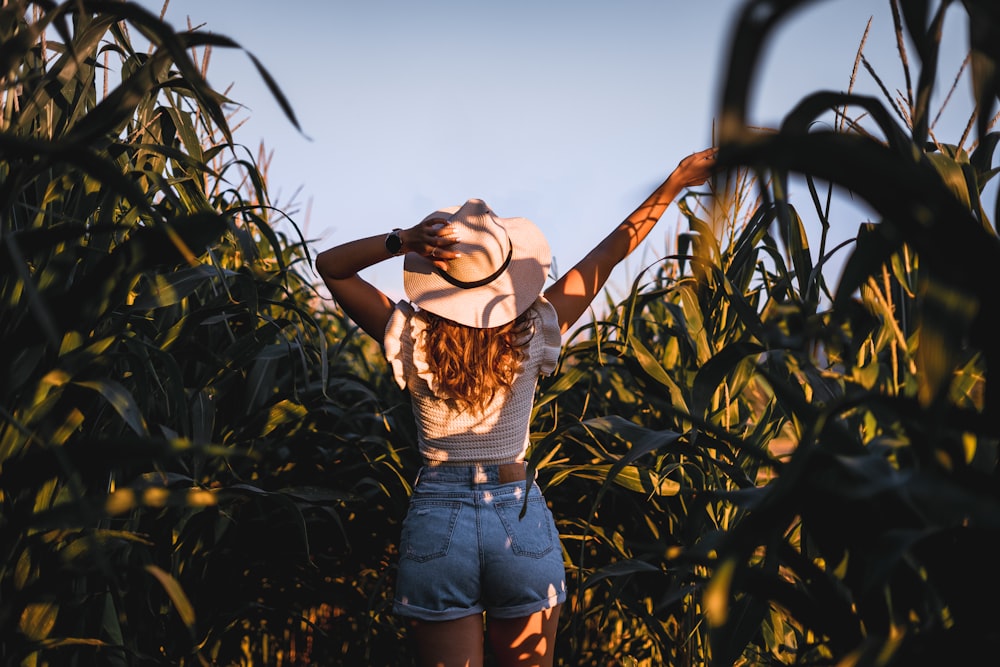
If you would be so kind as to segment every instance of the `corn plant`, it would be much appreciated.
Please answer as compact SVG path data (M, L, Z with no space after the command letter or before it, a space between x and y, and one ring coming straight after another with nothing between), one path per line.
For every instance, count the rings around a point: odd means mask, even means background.
M808 2L746 2L735 34L721 114L721 160L731 170L712 191L680 202L688 229L677 236L675 255L639 279L624 304L609 303L612 316L590 324L584 340L567 346L559 374L542 388L534 456L559 517L575 591L561 646L568 664L852 664L980 664L998 650L995 613L978 611L975 601L1000 590L1000 580L989 565L998 542L996 397L985 372L994 356L995 280L997 203L981 199L991 177L997 134L991 131L999 24L993 3L968 2L973 91L980 106L971 121L979 137L966 149L967 135L950 144L934 135L929 99L936 80L940 25L949 3L891 3L904 76L912 81L905 46L912 39L922 63L915 90L885 99L821 91L806 97L774 132L748 126L745 109L759 55L781 17ZM871 205L878 220L833 220L822 182L845 188ZM801 175L821 228L819 243L811 245L800 212L788 197L792 174ZM845 224L859 230L852 242L828 249L830 226ZM848 254L839 284L828 283L823 271L837 255ZM857 60L884 90L888 89L861 51Z
M997 652L996 614L979 608L1000 586L991 566L997 541L995 392L986 380L994 343L997 202L984 201L997 141L989 111L996 96L1000 21L991 1L892 3L906 80L911 80L904 44L915 44L921 65L916 87L898 99L820 92L805 98L773 133L748 127L745 110L759 54L782 16L809 3L751 1L743 7L724 88L720 143L729 178L680 201L685 224L667 258L638 277L630 295L569 340L558 373L540 385L530 457L557 515L571 587L557 647L561 664L976 664ZM219 34L173 31L159 18L124 1L19 2L0 7L0 339L0 660L15 665L139 664L409 664L402 626L389 614L396 538L417 462L407 400L393 385L378 351L339 311L321 306L303 269L309 251L291 219L267 196L265 160L235 142L227 98L205 82L211 48L240 48ZM928 100L937 75L937 34L946 9L961 6L969 16L975 140L936 138ZM849 189L877 211L876 221L832 220L821 182ZM823 231L814 245L789 195L790 174L802 175ZM827 229L847 223L859 230L850 245L827 249ZM839 254L848 253L840 282L828 283L823 270ZM277 85L258 62L263 80L295 123ZM813 123L826 113L838 119L828 131Z
M211 48L241 48L223 35L175 31L153 14L127 2L73 1L60 4L19 0L0 6L0 341L0 662L13 665L310 664L343 654L356 665L365 662L366 642L343 648L347 637L397 633L393 623L373 624L368 609L384 595L390 537L365 519L374 515L390 527L408 492L402 469L410 437L381 397L401 401L340 312L322 309L306 272L309 252L293 221L268 199L265 168L232 136L230 101L205 81ZM253 60L292 124L294 116L268 72Z
M677 235L677 253L638 277L626 301L609 305L609 317L587 324L564 350L563 365L556 377L542 387L536 419L540 427L532 456L547 481L547 494L557 509L575 593L565 638L567 663L590 664L603 656L634 665L702 664L710 649L698 592L710 576L710 563L687 556L709 536L732 529L746 512L733 503L720 501L720 493L753 488L767 479L776 443L787 421L769 387L743 358L763 350L761 343L770 333L758 313L765 290L753 280L762 246L775 245L768 233L770 217L760 210L749 211L752 177L745 173L730 188L732 207L727 211L711 209L712 193L692 193L679 202L689 230Z
M751 1L741 15L725 83L721 122L722 161L730 166L745 165L768 177L766 196L786 245L792 243L797 225L787 194L790 173L834 184L869 203L878 220L862 223L829 309L819 314L808 300L782 299L787 340L771 339L756 364L796 429L797 448L771 484L734 498L748 515L702 555L712 561L713 574L705 593L706 619L713 628L712 658L725 665L742 656L763 663L934 664L951 660L972 665L997 652L996 614L980 612L975 600L1000 590L1000 580L988 564L998 542L996 390L989 387L987 371L998 351L990 332L998 314L994 284L999 248L995 227L980 196L991 177L997 135L991 131L1000 21L995 2L961 2L968 15L977 139L971 151L928 138L931 133L930 93L936 81L942 20L953 3L891 3L907 81L911 81L904 46L907 37L915 46L922 67L903 104L855 94L819 91L803 99L774 134L761 135L747 127L745 108L759 55L781 17L807 3ZM831 111L848 119L842 126L824 130L813 122ZM787 277L802 284L812 269L802 262Z

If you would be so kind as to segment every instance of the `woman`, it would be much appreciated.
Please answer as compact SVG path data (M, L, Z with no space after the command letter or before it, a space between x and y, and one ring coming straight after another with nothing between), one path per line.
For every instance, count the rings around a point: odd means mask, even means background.
M382 344L398 384L410 392L423 462L403 528L394 612L410 618L422 665L483 665L485 615L490 645L501 665L551 665L560 607L566 598L565 575L556 527L536 484L525 484L525 456L532 403L538 375L554 372L563 334L586 311L616 265L638 247L680 191L706 182L716 164L714 148L688 156L643 203L567 273L543 291L550 262L549 246L540 230L526 218L498 218L481 199L434 212L415 226L338 245L316 256L316 268L335 299L354 322ZM410 302L395 303L356 274L362 269L404 252L404 288Z

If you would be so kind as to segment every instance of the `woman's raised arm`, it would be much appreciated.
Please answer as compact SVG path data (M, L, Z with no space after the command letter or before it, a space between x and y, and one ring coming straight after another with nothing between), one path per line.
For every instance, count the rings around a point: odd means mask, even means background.
M637 247L653 228L675 197L686 188L702 184L710 177L715 167L716 148L711 148L688 156L682 160L666 180L634 211L567 273L545 290L545 296L557 311L562 332L566 332L588 308L606 282L612 270Z
M315 261L316 269L332 296L351 319L382 345L386 326L394 306L390 299L381 291L357 275L359 271L394 256L386 247L386 234L351 241L331 248L318 254ZM458 256L449 247L456 242L451 226L438 219L427 219L408 229L397 231L402 245L396 254L415 252L436 258L435 264L445 266L444 261Z

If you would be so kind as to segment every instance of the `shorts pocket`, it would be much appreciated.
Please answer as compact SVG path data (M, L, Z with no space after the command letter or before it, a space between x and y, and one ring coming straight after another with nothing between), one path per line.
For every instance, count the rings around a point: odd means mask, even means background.
M450 547L452 537L461 509L461 503L456 501L436 500L413 500L404 521L401 537L400 548L401 556L419 562L424 562L446 555Z
M537 496L528 498L526 513L523 518L519 516L524 505L523 499L499 501L494 505L509 538L513 553L520 556L539 558L550 552L555 544L555 527L549 510L543 497Z

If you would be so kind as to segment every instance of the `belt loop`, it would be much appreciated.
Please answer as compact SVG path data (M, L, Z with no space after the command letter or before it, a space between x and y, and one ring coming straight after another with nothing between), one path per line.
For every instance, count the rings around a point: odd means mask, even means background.
M489 480L488 474L483 465L479 464L474 464L473 481L472 479L473 484L478 484L487 483Z

